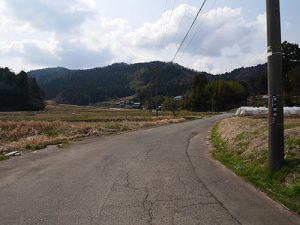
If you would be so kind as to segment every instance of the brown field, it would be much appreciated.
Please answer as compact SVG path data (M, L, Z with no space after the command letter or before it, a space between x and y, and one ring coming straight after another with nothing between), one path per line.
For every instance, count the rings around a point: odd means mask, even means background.
M219 131L223 139L227 141L232 151L237 151L238 154L246 156L254 156L260 155L266 152L268 147L268 128L267 119L247 117L232 117L234 118L229 118L222 121L219 126ZM291 145L290 143L291 141L297 143L298 138L300 141L300 118L285 118L284 124L286 157L291 153L298 156L300 160L300 145Z
M25 150L34 150L43 148L48 145L58 144L60 146L66 146L71 141L83 137L95 135L109 135L121 132L136 130L141 128L159 126L172 123L177 123L192 119L197 119L209 116L207 113L194 113L185 111L179 112L175 119L170 112L160 112L157 118L154 112L143 110L129 110L107 109L92 107L83 107L68 105L58 105L52 104L47 106L45 111L37 112L4 112L0 113L0 154L16 150L24 151Z

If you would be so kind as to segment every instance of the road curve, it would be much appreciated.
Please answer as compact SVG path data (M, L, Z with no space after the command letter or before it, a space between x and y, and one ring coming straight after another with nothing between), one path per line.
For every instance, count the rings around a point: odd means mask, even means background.
M220 115L211 118L155 128L107 137L89 138L74 144L69 148L64 150L58 149L54 146L38 152L26 154L0 163L0 225L7 225L113 225L216 225L261 224L284 225L293 225L300 224L299 218L244 182L217 162L209 158L208 154L209 150L205 138L210 127L227 115Z

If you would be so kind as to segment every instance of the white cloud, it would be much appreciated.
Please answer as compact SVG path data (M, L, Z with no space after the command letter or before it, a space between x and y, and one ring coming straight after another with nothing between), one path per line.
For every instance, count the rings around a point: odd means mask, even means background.
M215 72L217 71L213 71L214 65L213 67L214 63L214 60L209 57L201 57L203 58L196 59L192 66L193 68L197 68L201 70L201 71L210 72Z
M71 68L86 68L106 65L110 63L123 61L129 63L156 60L169 61L173 55L197 12L197 8L184 4L174 9L171 20L169 17L171 12L166 12L156 21L144 23L141 27L134 29L128 21L120 18L111 19L102 17L96 10L97 0L63 0L59 1L41 0L24 1L20 0L10 0L5 3L0 2L0 53L1 57L5 59L0 66L9 66L17 69L56 66L63 66ZM184 47L176 59L176 62L195 69L216 73L230 70L237 67L266 62L264 53L265 45L265 15L260 15L253 21L246 20L241 9L235 9L227 7L212 10L202 15L186 43L191 43L182 47ZM195 31L199 28L199 32L194 36Z
M184 4L183 4L174 9L173 14L169 11L163 13L162 17L156 21L151 23L145 23L143 26L129 34L128 37L134 45L141 47L148 48L165 48L168 44L172 44L172 40L178 42L180 41L186 31L186 27L180 24L186 23L190 24L194 17L197 12L197 8ZM171 13L172 17L170 18Z
M201 26L197 25L183 47L181 52L177 58L178 62L197 69L212 72L218 72L230 70L240 66L252 65L251 62L257 62L262 63L266 61L260 54L265 48L265 15L259 15L255 21L247 21L242 15L242 9L234 9L227 7L212 10L207 13L202 15L198 22ZM133 40L131 43L139 48L149 52L149 56L155 49L157 53L169 52L168 56L169 58L164 60L170 60L173 53L174 54L195 15L198 9L188 5L182 5L174 10L173 17L170 21L169 30L163 37L164 29L162 29L165 13L162 18L153 23L147 23L139 29L130 33L129 36ZM197 36L194 32L198 30ZM165 39L166 45L163 45Z
M17 18L29 22L33 26L39 29L44 30L53 30L61 32L64 32L74 28L85 21L88 17L93 16L93 12L90 7L92 1L64 0L57 1L47 0L31 0L30 2L22 0L10 0L6 1L6 5L13 15Z

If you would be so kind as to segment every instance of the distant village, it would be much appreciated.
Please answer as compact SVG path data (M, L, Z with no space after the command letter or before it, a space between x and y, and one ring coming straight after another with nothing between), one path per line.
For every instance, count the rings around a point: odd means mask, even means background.
M119 100L115 105L116 108L129 109L143 109L144 107L144 105L140 102L136 102L129 100ZM163 104L161 104L157 106L157 110L159 110L164 111L165 109ZM182 96L177 96L175 97L174 98L174 102L178 102L178 101L182 100Z

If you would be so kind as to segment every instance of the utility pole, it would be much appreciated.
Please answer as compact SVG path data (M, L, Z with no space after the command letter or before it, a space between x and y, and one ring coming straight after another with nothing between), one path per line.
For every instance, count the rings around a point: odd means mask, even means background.
M273 172L281 168L284 162L284 141L283 118L283 88L282 65L281 37L280 10L280 4L279 0L266 0L267 16L267 32L268 54L268 85L269 101L268 105L269 109L268 121L269 125L269 169Z

